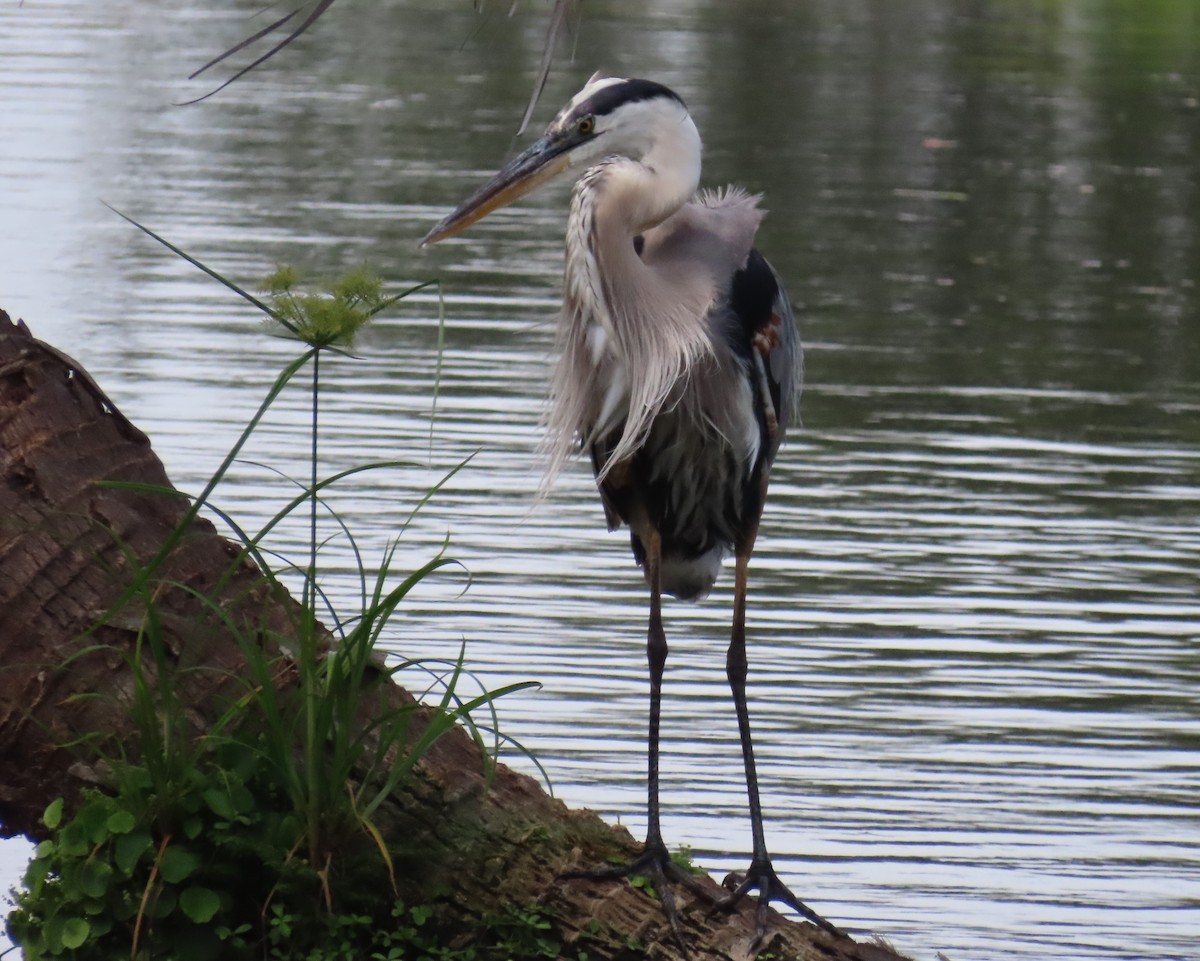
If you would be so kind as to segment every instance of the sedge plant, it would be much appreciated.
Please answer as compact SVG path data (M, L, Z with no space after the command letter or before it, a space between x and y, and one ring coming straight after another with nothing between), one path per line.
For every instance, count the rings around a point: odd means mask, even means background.
M379 651L380 641L399 605L424 578L455 562L442 550L417 569L399 578L392 570L399 540L391 540L371 576L356 538L323 497L329 488L364 471L398 466L394 461L356 465L324 478L318 476L322 358L348 354L357 333L379 311L437 281L385 297L381 281L364 268L353 269L318 293L302 291L296 270L281 267L268 280L262 301L127 216L131 223L262 310L276 329L303 342L304 351L280 372L260 406L202 490L190 499L179 524L151 560L134 566L128 587L97 624L127 620L138 611L136 643L126 655L134 679L129 705L138 735L135 751L108 751L98 741L76 746L98 754L113 790L88 796L73 820L52 805L46 826L70 834L39 846L8 927L30 958L110 956L103 944L134 957L153 956L154 933L198 926L221 936L202 940L221 956L234 956L253 943L244 909L251 902L264 920L270 908L314 882L327 909L334 911L337 852L372 848L395 888L390 850L374 820L375 813L437 740L460 721L488 758L485 732L494 733L493 752L500 746L494 701L532 682L464 695L465 645L442 663L410 658L388 667ZM259 531L251 535L211 503L211 496L284 389L306 368L310 374L309 478ZM236 638L246 663L241 693L197 739L176 689L184 670L172 657L155 598L166 588L193 592L213 621ZM285 634L264 645L262 631L238 628L218 599L245 558L252 559L274 591L290 571L301 577L301 600ZM210 591L202 596L183 584L163 584L158 571L204 508L225 521L242 548ZM342 613L319 586L320 520L323 511L332 516L358 562L361 604L353 614ZM415 667L441 679L441 692L417 725L413 704L372 697L379 679ZM306 511L307 558L277 570L264 540L297 511ZM244 891L245 879L264 875L246 864L268 866L267 875L281 879L267 890ZM421 497L414 514L464 465L459 463ZM115 481L112 486L184 497L175 490ZM281 657L286 659L295 688L280 690ZM225 847L198 859L197 847L208 838ZM475 723L473 713L486 711L488 722ZM78 658L97 649L81 645Z

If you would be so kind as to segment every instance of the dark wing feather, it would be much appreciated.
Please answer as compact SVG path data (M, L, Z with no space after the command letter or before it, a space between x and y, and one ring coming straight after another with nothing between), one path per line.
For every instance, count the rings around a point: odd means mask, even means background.
M730 308L740 323L738 352L750 364L751 378L756 387L756 400L762 400L760 415L764 421L773 421L774 425L765 436L764 455L772 460L791 418L802 370L801 348L787 294L774 270L757 249L752 249L744 266L734 274L730 292ZM771 426L764 422L764 430Z
M744 266L734 274L730 290L729 307L739 326L735 333L735 350L746 364L751 386L755 413L761 435L760 451L743 492L741 537L753 539L765 500L767 482L773 462L791 419L802 371L802 351L787 293L774 270L757 249L752 249Z

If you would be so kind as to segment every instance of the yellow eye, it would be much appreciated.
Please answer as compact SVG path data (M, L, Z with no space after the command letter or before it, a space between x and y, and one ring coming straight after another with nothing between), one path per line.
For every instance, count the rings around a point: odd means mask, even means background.
M595 118L589 115L582 118L578 121L577 129L580 134L587 136L593 133L595 126Z

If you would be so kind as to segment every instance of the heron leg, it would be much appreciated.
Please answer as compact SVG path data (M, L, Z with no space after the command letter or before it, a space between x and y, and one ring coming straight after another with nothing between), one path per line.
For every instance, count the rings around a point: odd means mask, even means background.
M592 870L566 872L559 876L565 879L584 879L603 880L639 875L649 879L658 893L665 914L677 942L686 954L687 949L675 895L670 882L681 884L694 894L711 900L711 896L701 884L672 860L661 834L659 794L659 741L662 681L668 650L661 614L661 589L660 582L661 540L656 531L645 539L646 555L646 571L651 591L647 646L647 656L650 679L650 702L648 731L647 812L647 834L642 853L631 862Z
M839 929L797 898L777 875L767 850L746 695L746 682L748 671L745 637L745 621L748 565L751 547L744 547L736 554L734 612L731 640L727 655L727 675L735 705L746 777L753 846L751 865L734 890L714 906L713 912L734 909L751 889L758 889L759 895L756 944L761 943L765 936L768 904L772 901L783 902L827 932L841 937Z
M650 681L650 698L648 728L647 814L648 827L645 847L666 850L661 833L659 791L659 754L662 682L668 650L662 622L660 573L661 563L661 540L656 531L652 536L647 558L650 587L650 608L647 641L647 657Z

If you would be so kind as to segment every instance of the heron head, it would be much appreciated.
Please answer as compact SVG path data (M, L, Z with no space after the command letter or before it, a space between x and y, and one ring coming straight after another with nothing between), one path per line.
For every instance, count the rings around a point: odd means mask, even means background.
M682 99L667 87L649 80L606 77L597 72L556 116L542 136L507 164L431 230L420 243L423 247L457 234L485 216L563 174L583 168L602 156L619 155L640 159L652 150L663 130L690 120Z

